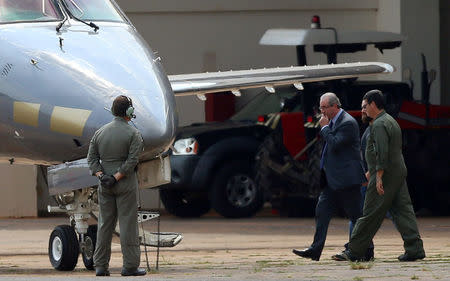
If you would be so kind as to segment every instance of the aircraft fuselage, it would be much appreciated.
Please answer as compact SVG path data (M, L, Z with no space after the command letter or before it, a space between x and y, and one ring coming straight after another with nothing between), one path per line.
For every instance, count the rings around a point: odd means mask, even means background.
M0 116L2 121L0 125L0 160L13 160L19 162L54 164L86 157L90 139L95 131L113 118L109 110L113 100L118 95L126 95L132 98L137 118L133 120L133 124L142 134L146 146L141 160L151 159L167 149L173 140L177 123L174 96L169 82L159 60L133 27L127 23L103 22L97 23L101 28L96 32L91 28L76 21L68 20L58 32L54 29L58 22L40 22L0 24Z

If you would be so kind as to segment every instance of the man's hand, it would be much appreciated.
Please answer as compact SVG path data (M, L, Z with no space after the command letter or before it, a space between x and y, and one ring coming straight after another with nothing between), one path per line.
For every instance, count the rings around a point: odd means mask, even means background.
M329 124L329 120L326 116L322 114L322 116L319 121L319 123L322 129L323 126L324 128L324 126Z
M114 185L117 181L115 177L110 175L107 175L103 174L102 176L101 174L100 180L102 187L106 188L110 188L114 186Z
M378 170L376 176L376 188L379 195L383 195L384 193L384 188L382 178L384 171L385 170Z
M383 195L384 193L383 183L381 178L377 178L376 181L376 185L377 191L379 195Z

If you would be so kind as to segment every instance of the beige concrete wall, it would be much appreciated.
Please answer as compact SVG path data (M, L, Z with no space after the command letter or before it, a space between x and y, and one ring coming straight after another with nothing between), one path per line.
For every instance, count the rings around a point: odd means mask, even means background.
M377 16L377 30L397 33L401 33L401 20L400 16L401 4L401 0L379 0L379 8ZM390 50L384 50L383 55L378 51L378 61L382 61L390 64L396 67L396 72L392 73L394 75L384 76L383 79L395 81L402 81L402 73L403 69L402 67L401 52L402 48L398 48Z
M436 104L445 103L444 99L449 99L448 89L449 85L448 79L440 79L448 74L448 62L450 58L448 50L449 45L448 40L441 40L441 38L447 38L450 32L448 15L450 6L447 1L432 0L431 1L413 0L379 0L379 6L378 21L377 25L379 30L401 33L406 36L406 40L399 49L389 51L388 49L384 55L379 54L379 59L391 63L397 68L397 72L389 77L394 80L401 81L405 78L402 75L405 70L409 68L411 74L411 78L414 82L414 99L421 99L421 75L422 69L421 52L426 56L428 70L434 68L437 72L437 79L432 85L430 95L430 99L431 103Z
M316 14L321 16L323 27L333 27L347 30L376 29L378 2L373 0L355 1L311 0L280 1L276 0L251 0L247 1L227 0L207 1L203 0L165 1L139 1L119 0L118 2L141 34L161 58L167 74L177 74L219 70L242 69L296 65L296 52L295 47L262 46L257 43L268 28L309 28L311 17ZM176 98L181 125L204 121L204 103L193 97ZM340 62L351 61L376 60L376 50L370 48L368 51L350 55L343 55L338 58ZM327 63L324 54L314 54L308 49L309 64ZM245 103L245 97L237 100Z
M412 71L412 78L415 83L414 94L415 99L421 99L421 83L420 79L422 70L421 52L426 56L428 69L434 69L438 72L436 80L432 85L430 91L430 102L433 104L440 104L441 99L440 46L440 39L439 0L401 0L401 33L407 36L408 40L403 45L401 58L403 67L409 67ZM442 37L446 40L446 37Z
M447 39L450 37L450 1L446 0L440 0L440 34L441 42L440 40L441 70L441 104L446 105L450 105L450 79L447 78L450 77L450 40Z
M144 38L161 57L167 73L174 74L233 69L245 69L259 67L288 66L296 63L295 47L260 46L258 43L265 30L271 28L309 28L311 15L321 15L322 27L334 27L338 29L355 30L367 29L397 32L407 32L407 36L413 38L409 42L407 51L402 50L386 51L385 55L379 56L378 51L372 48L365 52L338 57L340 61L381 60L392 63L401 70L405 65L405 61L414 61L414 73L419 74L413 49L417 45L422 46L427 55L431 53L429 66L439 67L439 28L435 25L439 18L437 0L426 1L420 0L286 0L137 0L117 0ZM35 216L37 205L42 209L48 202L47 198L40 198L36 204L36 168L31 166L9 165L0 165L1 186L0 196L5 204L0 205L0 216ZM204 107L202 102L192 97L176 98L181 125L204 121ZM157 192L150 190L142 192L143 208L157 208ZM312 50L307 49L309 63L326 63L325 55L312 54ZM441 22L448 23L449 6L446 1L441 1ZM447 40L442 40L445 61L449 60ZM433 101L440 99L435 84L432 89ZM38 188L38 197L45 197L45 189ZM444 26L441 37L449 33L449 28ZM401 81L401 71L391 77ZM444 90L449 88L447 80L442 78ZM420 79L416 81L416 89L420 87ZM245 98L240 98L238 102L245 103ZM450 99L447 94L446 102L450 105ZM422 11L417 18L417 10ZM446 70L448 64L443 64Z
M37 205L36 182L36 167L31 165L18 165L0 164L0 177L2 180L0 184L0 196L1 200L0 209L0 217L30 217L37 216Z
M371 0L358 1L310 0L251 0L247 1L229 0L210 1L206 0L156 0L140 1L118 0L120 5L140 33L158 55L162 57L162 62L168 74L176 74L223 70L229 70L296 65L296 52L295 47L262 46L257 43L268 28L309 28L312 15L321 15L323 26L349 30L376 29L378 2ZM181 125L204 121L204 103L194 97L177 97L177 107ZM363 52L352 55L343 55L338 58L340 62L376 59L376 50L370 48L367 52ZM144 190L142 194L144 208L155 208L157 204L157 190ZM311 49L307 49L309 62L313 64L326 63L326 57L322 54L314 54ZM237 99L238 105L247 103L248 95Z

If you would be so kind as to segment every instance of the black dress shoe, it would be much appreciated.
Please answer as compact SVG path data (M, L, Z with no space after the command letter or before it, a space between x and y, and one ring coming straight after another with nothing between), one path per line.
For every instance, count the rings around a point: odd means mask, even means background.
M110 276L110 272L108 270L102 269L96 269L96 276Z
M307 248L303 250L299 250L293 249L293 253L301 257L308 258L309 258L315 261L319 261L320 257L320 255L311 248Z
M123 268L121 272L121 275L124 276L142 276L147 274L145 273L147 273L145 269L139 268L133 269L129 269Z
M344 251L338 254L332 256L332 259L338 261L364 261L364 259L359 259L355 257L351 254L349 250L344 250Z
M398 257L398 260L401 261L414 261L425 258L425 253L423 253L416 255L412 255L406 252Z

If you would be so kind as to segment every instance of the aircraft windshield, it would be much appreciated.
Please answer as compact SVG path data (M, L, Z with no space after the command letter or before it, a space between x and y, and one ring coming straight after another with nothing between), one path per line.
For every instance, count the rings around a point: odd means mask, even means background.
M41 21L55 21L62 20L63 16L55 0L0 0L0 23L16 22Z
M96 21L116 21L123 22L124 20L119 12L109 0L64 0L67 7L74 16L78 18L83 20Z

